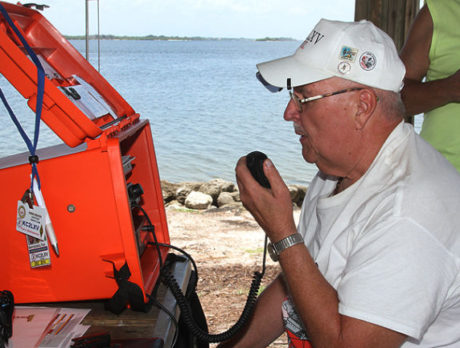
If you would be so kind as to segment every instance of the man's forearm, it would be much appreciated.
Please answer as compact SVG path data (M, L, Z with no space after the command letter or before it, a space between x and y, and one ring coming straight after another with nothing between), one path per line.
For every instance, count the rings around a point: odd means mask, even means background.
M283 269L283 274L291 295L294 301L297 311L301 318L306 328L309 339L313 343L315 347L335 347L332 343L340 334L340 316L338 312L338 303L337 294L335 290L326 280L321 274L304 245L300 244L285 250L280 256L280 262Z
M399 347L404 341L406 336L395 331L353 318L341 315L338 311L338 296L336 291L321 274L304 244L299 244L285 250L280 256L280 262L283 269L284 278L288 286L289 292L294 302L297 312L301 318L313 347L320 348L351 347L355 348L368 347L378 348L382 347L389 348Z
M281 307L282 302L287 294L285 286L280 276L277 277L262 293L259 297L257 303L254 313L250 320L239 334L236 337L218 346L221 348L227 347L252 348L260 347L262 348L267 346L282 334L283 330Z

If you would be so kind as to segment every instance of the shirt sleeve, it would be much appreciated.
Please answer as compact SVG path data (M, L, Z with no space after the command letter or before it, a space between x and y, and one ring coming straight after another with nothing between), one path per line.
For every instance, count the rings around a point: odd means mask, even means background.
M373 228L369 228L353 241L352 251L337 289L339 298L339 310L341 314L376 324L407 335L419 340L441 309L442 304L455 277L455 262L447 249L426 230L409 219L394 219L394 220Z

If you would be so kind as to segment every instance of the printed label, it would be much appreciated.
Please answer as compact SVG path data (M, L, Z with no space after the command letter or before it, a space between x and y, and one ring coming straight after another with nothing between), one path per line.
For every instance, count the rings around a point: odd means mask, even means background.
M324 36L324 35L314 30L313 30L300 46L301 49L304 49L307 44L310 43L314 45L316 45Z
M46 235L44 227L45 225L45 221L46 211L38 206L34 206L32 210L27 204L21 201L18 201L17 212L17 223L16 227L17 231L38 239L42 240L46 240Z
M359 62L362 69L366 71L369 71L374 69L377 63L375 55L371 52L367 51L368 52L364 52L360 57Z
M338 68L338 71L342 74L347 74L351 71L351 67L350 63L343 61L344 62L340 62L337 68Z
M28 248L30 264L31 268L36 268L46 266L50 266L51 264L50 253L48 243L46 239L46 233L45 235L45 240L41 240L28 235L26 236Z
M339 59L343 60L347 60L353 62L355 61L358 51L358 49L346 46L343 46L341 49L339 57Z

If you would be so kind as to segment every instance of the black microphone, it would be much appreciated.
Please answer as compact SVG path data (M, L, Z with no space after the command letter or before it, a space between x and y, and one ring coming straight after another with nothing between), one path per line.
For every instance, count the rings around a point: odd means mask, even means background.
M262 186L266 188L271 188L270 184L268 180L263 171L263 164L264 160L268 158L265 154L259 151L254 151L246 155L246 163L249 170L256 181Z

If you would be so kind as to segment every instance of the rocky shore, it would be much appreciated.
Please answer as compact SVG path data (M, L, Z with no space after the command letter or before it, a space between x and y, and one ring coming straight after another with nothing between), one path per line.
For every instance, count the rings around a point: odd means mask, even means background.
M242 207L239 195L238 187L234 183L220 179L214 179L208 182L195 182L173 183L162 180L161 183L163 198L166 207L177 208L183 208L195 210L205 210L225 208L237 208ZM288 185L292 201L297 207L300 207L307 191L307 187L299 185Z

